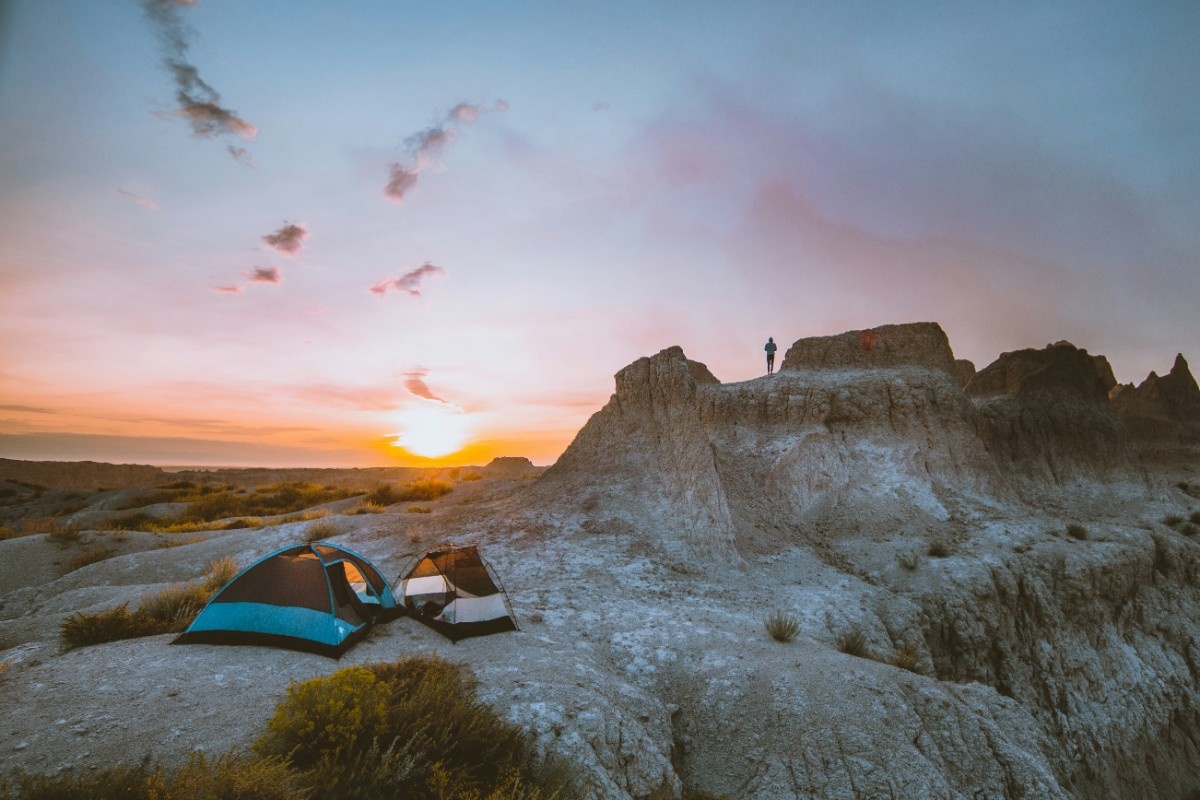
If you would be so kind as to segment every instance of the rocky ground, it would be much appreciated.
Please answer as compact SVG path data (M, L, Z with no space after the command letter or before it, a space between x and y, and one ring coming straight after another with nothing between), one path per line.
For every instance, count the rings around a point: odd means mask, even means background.
M555 466L543 472L508 461L410 514L403 503L378 514L352 514L354 497L327 507L343 532L334 540L362 552L392 578L419 552L447 544L478 543L508 590L521 631L452 643L406 618L383 625L339 660L260 647L172 646L167 635L60 652L57 624L70 612L102 610L201 574L212 559L231 555L242 564L304 537L308 521L198 535L105 532L106 507L137 501L93 488L69 499L43 492L39 514L60 501L90 527L73 542L49 532L0 541L0 770L51 772L138 760L149 752L175 763L197 748L214 753L245 746L257 736L289 683L355 664L431 652L471 665L486 700L582 769L592 797L622 800L700 790L733 798L1189 798L1200 788L1200 535L1200 462L1182 424L1125 386L1125 405L1156 416L1156 440L1137 439L1087 367L1095 358L1066 344L1015 355L1004 369L964 370L935 326L889 326L794 344L777 376L724 385L674 347L617 374L616 391ZM799 631L789 643L770 638L763 621L775 611L796 619ZM114 552L97 563L69 571L72 555L101 541ZM8 512L32 508L29 488L9 483Z

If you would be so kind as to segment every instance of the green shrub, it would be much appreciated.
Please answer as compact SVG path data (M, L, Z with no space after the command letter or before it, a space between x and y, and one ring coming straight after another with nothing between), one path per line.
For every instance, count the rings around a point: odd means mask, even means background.
M931 543L927 552L930 557L941 558L948 557L951 553L950 547L945 541L938 540Z
M1088 531L1084 526L1077 524L1069 524L1066 529L1066 533L1073 538L1079 540L1084 540L1088 539Z
M793 615L778 610L771 613L766 619L764 623L766 630L773 640L785 643L792 641L800 630L799 620Z
M67 566L71 572L85 566L105 560L114 555L115 551L98 542L72 558Z
M253 750L261 756L287 758L305 777L317 798L372 794L421 800L440 798L551 799L567 789L548 783L521 730L505 721L475 696L473 683L466 669L431 656L416 656L393 663L351 667L291 687Z
M860 626L853 626L842 633L837 640L837 646L840 651L848 655L859 657L867 657L867 636Z

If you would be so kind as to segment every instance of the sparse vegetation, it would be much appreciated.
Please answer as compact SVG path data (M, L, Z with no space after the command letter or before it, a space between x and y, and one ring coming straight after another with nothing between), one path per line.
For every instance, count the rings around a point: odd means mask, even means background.
M1069 524L1066 528L1067 535L1077 540L1087 540L1089 535L1088 531L1084 526L1077 524Z
M767 632L774 640L784 643L792 641L800 630L800 621L793 615L777 610L767 617L764 623Z
M364 500L357 505L350 513L357 515L366 514L374 514L383 513L386 507L377 503L368 500Z
M930 557L941 558L948 557L951 553L950 546L945 542L941 540L937 540L930 544L927 553Z
M344 532L341 525L335 521L326 519L314 522L308 525L305 531L304 540L309 543L331 538L340 535Z
M7 670L12 666L13 662L11 660L8 660L0 662L0 679L4 675Z
M919 645L913 640L902 645L897 650L891 662L895 666L917 674L921 674L919 667L920 660Z
M470 482L482 480L483 476L480 474L475 472L471 472L466 474L461 477L461 481L466 482Z
M47 533L49 540L57 545L64 546L76 543L82 538L79 530L73 526L62 524L54 520L47 518L38 520L23 520L23 527L30 533Z
M18 772L12 779L0 782L0 800L218 800L293 800L310 796L298 777L282 759L252 758L230 754L210 760L202 753L193 753L186 764L177 771L170 771L147 758L137 765L120 765L92 772L70 770L53 776L35 775Z
M174 500L189 503L181 513L163 519L140 511L109 522L116 529L164 532L193 532L203 530L261 527L265 524L259 517L289 515L268 524L278 524L321 518L329 513L323 510L308 510L315 506L352 496L353 490L296 482L285 482L259 487L251 491L238 490L233 486L207 484L188 490ZM213 525L215 521L236 518L222 525Z
M853 626L842 633L837 640L837 646L840 651L848 655L864 658L868 656L867 637L862 628L858 626Z
M406 509L406 513L428 514L432 513L432 509L427 506L412 505Z
M226 557L210 563L205 581L199 584L175 584L142 599L137 609L130 612L127 602L109 610L95 613L78 612L67 617L60 624L60 636L64 650L106 642L181 631L188 626L211 596L236 573L237 565L233 559Z
M434 479L422 479L400 486L389 484L381 484L368 494L366 500L382 506L389 506L400 502L417 501L433 501L453 490L452 484Z
M1189 521L1194 524L1200 525L1200 510L1196 511L1193 511L1189 517Z
M100 543L96 543L87 549L76 555L69 561L68 570L73 571L81 568L107 559L114 555L115 551Z
M915 550L907 549L896 552L896 559L899 565L906 570L912 571L916 569L919 565L920 558L919 553Z
M1163 517L1162 522L1166 526L1173 527L1177 526L1183 522L1183 517L1176 514L1170 514Z
M1200 526L1192 522L1188 522L1181 527L1180 532L1185 535L1190 537L1200 533Z

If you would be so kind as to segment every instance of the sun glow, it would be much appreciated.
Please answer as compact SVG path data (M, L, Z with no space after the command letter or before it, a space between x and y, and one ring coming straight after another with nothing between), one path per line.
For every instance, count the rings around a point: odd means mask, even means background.
M396 434L394 445L420 456L434 458L449 455L463 448L471 438L470 422L465 412L449 404L438 404L434 406L425 406L405 410L401 416L401 431Z

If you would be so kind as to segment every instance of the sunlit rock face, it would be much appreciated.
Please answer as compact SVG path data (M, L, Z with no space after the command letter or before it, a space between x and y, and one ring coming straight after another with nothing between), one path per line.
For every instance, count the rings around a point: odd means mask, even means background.
M955 376L958 370L947 336L938 323L923 322L897 325L886 325L864 330L846 332L835 336L802 338L788 348L781 366L782 371L810 368L857 368L917 366L941 370Z
M1140 438L1157 442L1200 442L1200 390L1183 355L1178 354L1169 374L1160 377L1153 371L1140 385L1127 384L1114 386L1110 393L1110 400L1115 411L1131 432Z

